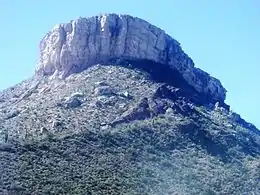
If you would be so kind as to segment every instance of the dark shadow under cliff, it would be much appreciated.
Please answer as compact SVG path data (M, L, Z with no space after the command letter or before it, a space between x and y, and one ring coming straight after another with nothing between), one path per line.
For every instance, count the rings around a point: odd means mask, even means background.
M190 99L193 102L199 105L207 105L216 103L216 99L215 101L212 96L202 93L199 92L184 79L181 73L176 70L172 68L168 65L154 62L149 60L131 60L117 59L113 59L109 61L114 65L122 66L131 69L137 69L146 72L150 77L153 81L160 83L165 83L171 86L173 86L182 90L186 97ZM229 110L229 106L224 103L225 102L219 102L221 106ZM106 64L110 64L108 63L103 63Z

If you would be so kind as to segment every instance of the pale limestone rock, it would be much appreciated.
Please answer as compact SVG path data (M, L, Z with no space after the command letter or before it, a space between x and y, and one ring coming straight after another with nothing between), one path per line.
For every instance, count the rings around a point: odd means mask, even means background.
M39 75L47 75L53 78L63 78L71 74L79 72L95 64L109 62L109 60L116 58L127 59L139 59L151 60L160 63L167 64L171 67L176 69L183 75L184 79L198 91L206 95L210 95L213 99L222 101L225 100L226 91L219 81L200 69L194 67L193 61L183 51L179 43L168 35L162 30L141 19L125 15L108 14L86 18L80 18L65 24L61 24L54 27L43 39L40 44L40 58L35 72Z

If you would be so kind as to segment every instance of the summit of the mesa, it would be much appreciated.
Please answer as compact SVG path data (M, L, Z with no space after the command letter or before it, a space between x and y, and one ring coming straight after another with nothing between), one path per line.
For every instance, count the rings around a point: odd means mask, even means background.
M169 67L177 70L187 82L199 92L204 94L210 97L214 100L224 102L226 95L226 90L222 85L219 80L209 75L209 74L194 66L192 59L182 50L180 43L167 34L161 29L140 18L134 17L127 15L107 14L85 18L81 17L67 23L59 24L46 34L40 43L40 56L36 70L36 74L41 75L64 78L74 73L80 72L95 64L104 63L108 63L115 59L138 60L149 60Z

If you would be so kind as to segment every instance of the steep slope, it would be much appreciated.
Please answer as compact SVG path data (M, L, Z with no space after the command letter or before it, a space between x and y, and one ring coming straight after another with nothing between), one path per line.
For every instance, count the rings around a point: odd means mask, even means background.
M169 65L149 59L127 59L120 57L94 64L86 64L88 67L62 77L56 77L61 73L39 74L39 67L33 77L10 88L0 92L0 194L179 194L260 194L260 131L251 124L246 122L237 114L232 112L222 99L216 100L212 93L206 94L193 85L185 78L184 73ZM197 83L204 79L210 80L206 73L197 76ZM40 64L41 69L44 65Z

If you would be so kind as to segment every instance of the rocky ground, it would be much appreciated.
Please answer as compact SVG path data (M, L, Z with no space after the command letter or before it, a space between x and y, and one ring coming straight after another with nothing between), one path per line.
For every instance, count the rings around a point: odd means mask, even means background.
M2 172L0 176L0 194L179 194L260 194L260 133L253 125L246 122L238 115L229 110L227 105L213 105L208 98L201 95L183 81L178 73L167 74L168 69L158 75L153 69L137 69L134 64L125 64L120 66L114 65L96 65L80 73L72 75L63 80L33 77L13 87L0 92L0 168Z

